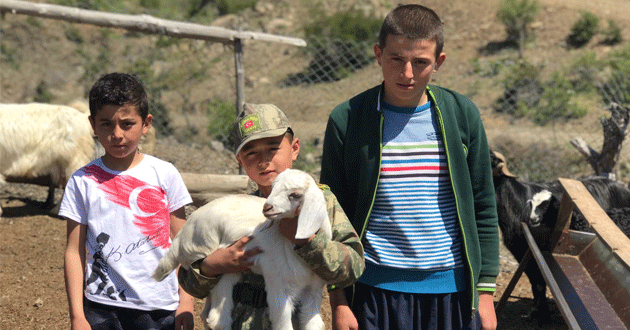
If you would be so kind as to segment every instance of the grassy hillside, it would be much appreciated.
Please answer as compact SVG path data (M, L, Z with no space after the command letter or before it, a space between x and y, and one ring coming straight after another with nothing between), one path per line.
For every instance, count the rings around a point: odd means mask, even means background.
M5 13L0 22L0 103L43 102L65 104L84 98L87 90L98 76L106 72L122 70L137 73L146 83L153 101L152 109L163 121L163 135L171 135L186 143L207 143L217 135L216 131L208 132L208 126L221 127L220 115L233 106L235 96L233 48L227 45L135 33L61 21ZM596 151L601 148L601 129L599 118L607 114L606 105L597 89L569 96L569 102L585 110L585 115L579 119L562 119L539 126L525 116L496 111L496 102L504 93L504 81L519 60L516 49L507 44L504 25L495 17L500 0L417 1L435 9L445 22L447 60L435 77L434 82L467 95L479 106L493 147L507 154L512 170L530 179L542 179L590 174L590 168L567 142L577 136L583 137ZM541 84L561 86L567 78L574 85L596 76L579 76L587 66L601 80L618 70L609 64L630 53L630 0L540 0L541 8L532 24L533 39L526 44L522 57L537 70ZM146 14L168 19L305 38L305 27L323 17L350 10L381 19L397 3L387 0L340 0L176 1L152 0L117 1L91 0L49 0L36 2L63 4L117 13ZM336 104L359 92L380 82L380 67L372 63L338 81L308 85L282 87L280 83L289 76L303 71L311 61L307 51L294 46L246 40L244 47L246 84L245 97L247 101L275 103L288 113L301 136L305 147L317 155L315 139L321 138L327 115ZM572 26L586 11L599 17L601 27L606 28L608 20L614 20L622 32L623 42L613 45L603 44L601 33L581 48L567 47L566 41ZM627 145L622 154L621 174L627 181L630 176L630 152ZM534 113L550 108L550 101L527 110ZM568 93L556 88L550 99L563 97ZM240 2L244 7L229 7Z

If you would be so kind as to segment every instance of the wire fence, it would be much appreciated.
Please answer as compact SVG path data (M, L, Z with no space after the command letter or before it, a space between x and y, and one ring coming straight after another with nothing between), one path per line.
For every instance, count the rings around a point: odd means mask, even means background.
M142 35L50 20L40 20L7 14L2 21L1 47L0 101L22 103L33 101L43 93L37 89L47 85L51 93L50 102L68 103L73 99L85 96L85 92L101 73L122 70L138 74L145 82L154 101L152 109L161 111L163 135L172 135L184 143L229 144L230 123L235 113L234 102L236 93L233 50L230 46L196 40L173 40L167 37ZM545 167L554 167L551 173L532 174L528 177L591 175L588 164L568 142L577 135L595 150L601 149L603 138L600 117L608 115L605 109L612 101L627 107L630 103L630 76L613 71L596 83L598 101L583 102L573 85L555 84L551 95L546 80L523 77L507 88L501 74L509 66L508 61L486 61L482 73L470 63L470 68L449 79L438 76L438 84L467 95L479 107L487 129L491 146L508 154L508 159L519 160L514 165L514 172L531 173ZM287 113L302 140L305 162L317 167L328 113L338 104L366 89L382 83L382 74L373 56L372 43L336 39L325 37L310 37L306 47L251 41L244 43L244 57L246 81L244 95L247 102L276 104ZM19 57L21 46L49 48L51 37L63 40L72 47L56 50L65 54L73 69L69 70L67 63L54 63L45 58ZM549 108L560 109L567 104L577 104L588 113L579 118L569 115L541 124L523 114L525 108L533 113L544 114ZM627 142L621 152L618 171L621 179L628 180L630 176L630 153ZM32 77L31 81L9 84L23 76ZM573 163L570 167L563 163L568 156ZM550 157L555 159L552 165L543 163ZM53 27L61 32L53 32Z

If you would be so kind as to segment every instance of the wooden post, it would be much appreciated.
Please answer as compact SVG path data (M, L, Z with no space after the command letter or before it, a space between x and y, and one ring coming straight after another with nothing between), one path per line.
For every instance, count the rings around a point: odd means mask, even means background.
M243 106L245 102L244 96L245 80L245 70L243 60L243 51L242 40L238 38L234 40L235 71L236 85L236 118L243 110ZM239 174L244 174L243 168L239 164Z

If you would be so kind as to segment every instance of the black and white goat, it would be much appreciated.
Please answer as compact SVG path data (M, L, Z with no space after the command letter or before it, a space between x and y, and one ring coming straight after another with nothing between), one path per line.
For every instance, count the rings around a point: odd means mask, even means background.
M504 244L517 260L522 260L528 250L528 246L523 232L520 223L525 222L530 226L530 230L541 250L550 249L548 245L550 233L556 224L562 192L562 188L559 181L536 183L521 181L507 169L505 159L500 153L492 152L491 154L495 189L497 202L497 211ZM596 177L579 179L605 212L609 214L623 231L630 237L628 230L630 226L630 217L627 212L630 211L630 189L610 179ZM525 270L532 286L532 291L534 298L534 305L541 317L548 315L549 307L545 295L546 283L536 263L530 262ZM570 228L576 230L589 231L588 224L581 214L576 209L571 220Z

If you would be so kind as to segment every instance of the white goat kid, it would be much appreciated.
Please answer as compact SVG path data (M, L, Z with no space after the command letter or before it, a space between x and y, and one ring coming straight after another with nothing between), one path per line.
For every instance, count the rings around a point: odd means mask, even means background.
M295 239L305 239L321 230L329 240L333 237L325 200L322 192L309 174L296 170L287 170L278 175L273 184L272 192L267 199L244 195L232 195L215 200L192 213L181 230L175 238L167 254L161 261L152 277L160 281L180 264L188 270L191 263L207 256L218 248L227 246L242 237L250 234L254 237L247 245L248 249L258 247L264 252L254 257L253 271L262 274L264 278L270 317L273 329L279 330L292 329L291 317L295 305L299 302L300 310L298 321L302 330L320 330L325 328L320 312L322 296L325 281L315 274L310 268L294 251L294 244L280 233L278 227L282 219L299 217ZM233 286L239 281L241 274L224 274L206 302L202 315L206 328L229 330L232 324L231 312L234 306L232 299Z

